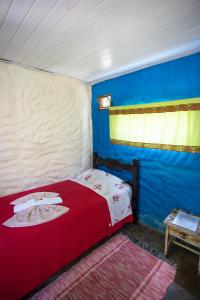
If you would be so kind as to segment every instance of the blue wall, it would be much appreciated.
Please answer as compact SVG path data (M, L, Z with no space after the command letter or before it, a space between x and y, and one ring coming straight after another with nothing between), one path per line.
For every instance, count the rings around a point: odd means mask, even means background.
M200 97L200 52L193 55L151 67L113 79L96 84L92 88L92 107L93 129L93 144L94 150L103 157L108 157L117 158L126 162L130 162L134 159L140 159L139 202L139 208L140 220L148 225L162 229L164 228L162 222L171 209L175 207L184 208L200 214L200 154L182 153L173 151L137 148L133 147L118 145L111 145L109 138L109 116L107 110L98 111L97 97L104 94L112 94L112 106L138 104L172 100L196 97Z

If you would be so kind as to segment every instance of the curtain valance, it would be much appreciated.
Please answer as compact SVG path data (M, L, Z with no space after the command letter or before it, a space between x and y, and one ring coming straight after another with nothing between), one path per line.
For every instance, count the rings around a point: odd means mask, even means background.
M200 98L190 98L192 99L176 100L167 102L163 102L130 106L125 106L113 107L109 109L110 129L110 139L112 144L120 144L138 147L171 150L197 153L195 152L200 152Z

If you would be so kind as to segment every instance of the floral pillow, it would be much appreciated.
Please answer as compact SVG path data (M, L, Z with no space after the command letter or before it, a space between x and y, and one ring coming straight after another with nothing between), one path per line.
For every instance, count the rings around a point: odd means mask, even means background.
M126 184L123 180L111 174L101 170L95 169L88 169L79 175L73 178L72 180L87 187L91 189L106 199L107 201L110 212L112 223L113 225L118 221L131 214L131 207L130 202L132 191L130 186Z

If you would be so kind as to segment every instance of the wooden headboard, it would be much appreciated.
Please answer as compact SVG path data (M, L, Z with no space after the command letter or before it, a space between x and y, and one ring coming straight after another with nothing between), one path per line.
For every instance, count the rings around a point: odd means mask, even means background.
M132 164L126 164L122 163L118 160L108 158L104 159L98 156L96 152L94 152L93 157L93 168L98 168L98 165L102 165L114 170L125 170L131 173L132 173L132 180L128 182L127 182L132 188L132 197L131 201L132 211L134 218L134 223L136 223L138 218L138 176L139 162L138 160L134 160L133 159Z

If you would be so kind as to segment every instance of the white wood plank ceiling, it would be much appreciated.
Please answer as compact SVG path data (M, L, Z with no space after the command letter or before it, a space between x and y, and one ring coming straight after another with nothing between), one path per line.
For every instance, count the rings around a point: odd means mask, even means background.
M0 58L32 67L76 78L88 82L96 82L153 64L200 51L200 0L0 0Z

